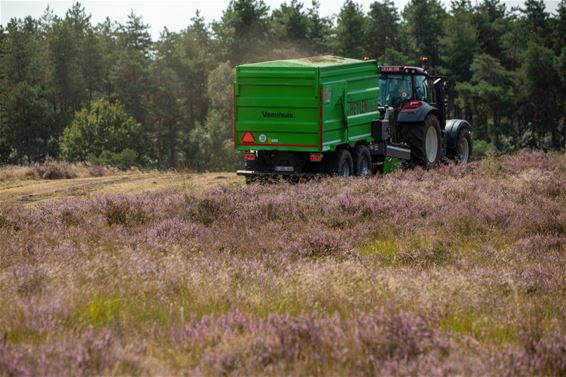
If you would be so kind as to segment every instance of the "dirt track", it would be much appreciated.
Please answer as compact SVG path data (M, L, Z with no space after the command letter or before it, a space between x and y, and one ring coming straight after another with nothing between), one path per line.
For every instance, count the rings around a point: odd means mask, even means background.
M237 176L233 173L212 173L190 174L171 172L150 172L144 173L136 172L100 177L95 177L53 180L32 179L22 180L10 180L0 183L0 203L35 203L47 200L76 197L92 197L103 193L114 192L127 193L165 189L192 191L201 191L206 188L220 185L235 186L243 184L243 178Z

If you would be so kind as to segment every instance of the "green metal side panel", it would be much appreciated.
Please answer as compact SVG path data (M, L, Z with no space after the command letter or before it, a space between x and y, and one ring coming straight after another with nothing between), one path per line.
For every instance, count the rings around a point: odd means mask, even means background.
M378 68L375 61L363 61L334 57L316 57L312 58L278 61L242 65L236 68L234 141L237 150L269 150L306 151L310 152L334 150L338 145L348 143L352 145L361 140L371 141L371 120L378 118L379 84ZM253 142L242 140L250 132L253 136Z
M379 102L379 74L376 61L359 61L359 62L337 67L326 67L320 69L320 79L323 95L323 151L333 150L339 145L348 143L353 147L360 139L369 142L373 141L371 134L371 121L379 118L378 106Z

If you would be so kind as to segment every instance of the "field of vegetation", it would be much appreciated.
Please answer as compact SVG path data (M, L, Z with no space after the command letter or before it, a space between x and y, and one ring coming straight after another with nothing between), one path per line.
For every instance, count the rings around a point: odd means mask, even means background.
M173 171L147 171L141 172L135 169L124 171L108 167L77 165L69 164L48 160L47 162L29 167L12 166L0 168L0 202L14 204L33 204L54 199L83 198L95 197L105 193L136 193L168 189L185 191L200 192L208 187L222 185L229 187L241 186L245 180L232 173L181 173Z
M24 168L0 171L0 375L475 375L566 375L566 155L524 152L510 156L493 158L463 166L447 165L433 171L409 170L365 180L325 179L317 182L245 186L240 179L228 174L219 179L171 173L111 173L102 177L82 177L53 181L41 180ZM23 189L30 186L45 189L45 197L25 201L15 188ZM124 193L112 183L88 185L89 180L117 180L121 174L132 189ZM88 188L81 192L71 189L79 182ZM58 188L50 192L45 184L58 184Z

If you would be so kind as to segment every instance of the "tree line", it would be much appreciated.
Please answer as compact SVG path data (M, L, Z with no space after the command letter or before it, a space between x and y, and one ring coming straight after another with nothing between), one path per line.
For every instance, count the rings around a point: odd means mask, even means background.
M124 24L108 19L95 25L81 3L74 4L63 17L56 16L48 7L41 18L12 19L0 29L0 163L31 163L49 155L59 159L125 166L134 165L157 168L188 167L198 170L232 169L239 161L232 144L233 105L232 100L233 66L247 62L328 54L357 58L368 56L383 64L417 64L421 56L428 56L432 71L449 77L453 83L448 96L450 116L467 118L473 126L476 149L480 154L489 150L505 152L520 148L564 149L566 145L566 0L561 0L555 12L550 13L542 0L527 0L522 6L509 8L498 0L481 0L473 6L469 0L453 0L448 10L439 0L411 0L401 12L390 0L375 1L366 12L353 0L346 0L338 14L332 17L322 17L318 0L308 5L292 0L270 10L262 0L231 0L221 19L208 24L197 11L184 30L173 32L165 28L156 42L150 37L149 26L132 12Z

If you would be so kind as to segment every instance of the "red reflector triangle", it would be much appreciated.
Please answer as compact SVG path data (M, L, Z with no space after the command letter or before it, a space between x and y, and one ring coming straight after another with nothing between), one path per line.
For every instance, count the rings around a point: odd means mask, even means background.
M243 144L251 144L255 143L255 139L253 135L250 131L245 131L241 140Z

